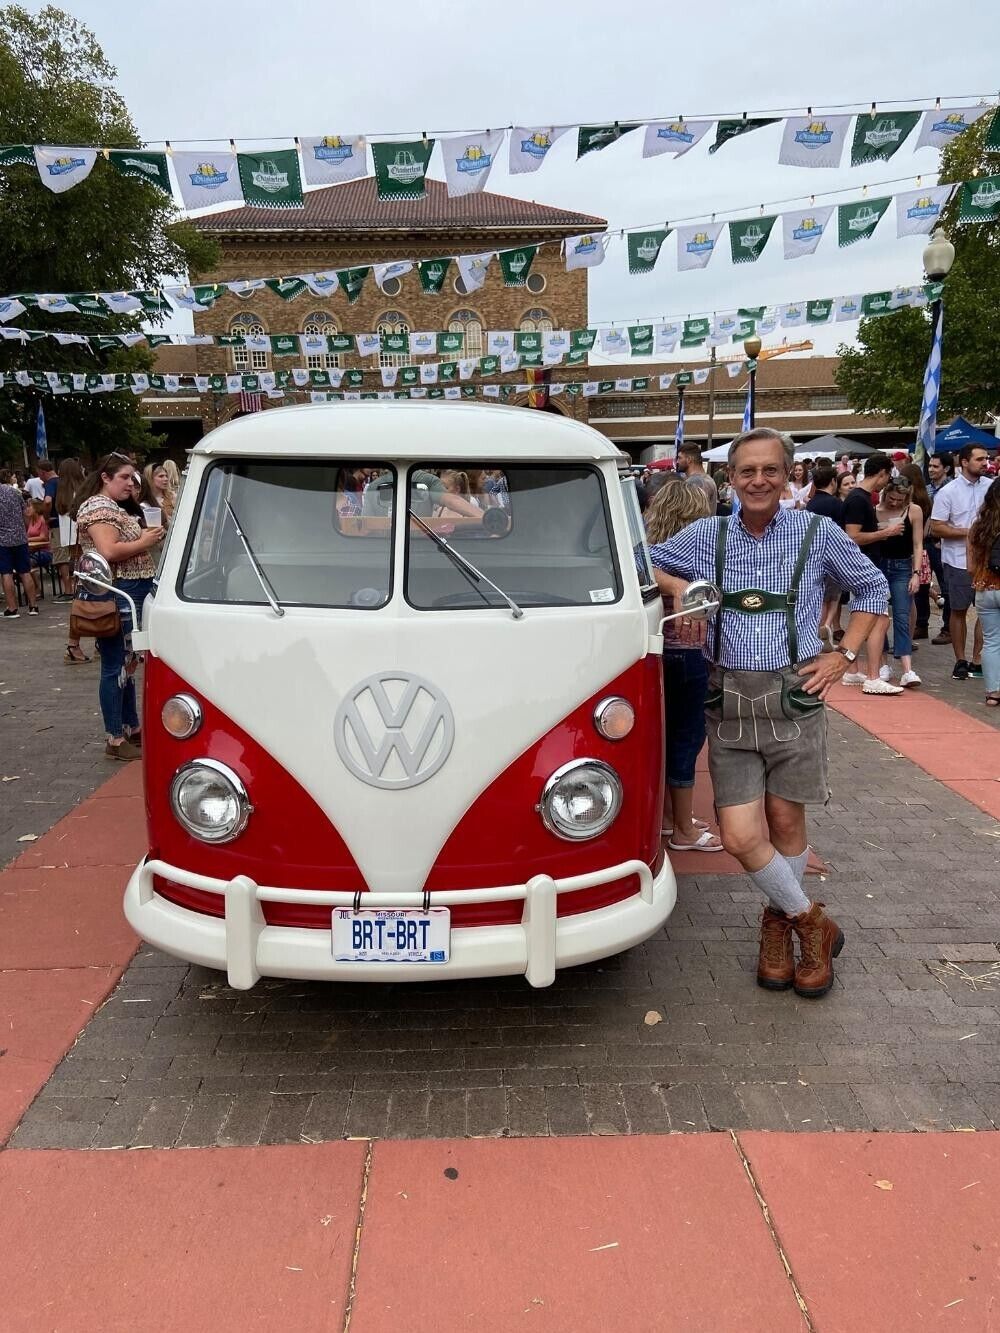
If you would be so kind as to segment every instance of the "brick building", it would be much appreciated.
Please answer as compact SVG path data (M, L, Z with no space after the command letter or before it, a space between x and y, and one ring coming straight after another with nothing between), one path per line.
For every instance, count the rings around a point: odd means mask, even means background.
M427 180L424 200L383 202L377 198L373 176L306 193L304 208L286 211L240 208L197 219L195 225L218 241L220 252L217 268L194 279L200 283L286 276L409 258L428 259L512 248L526 241L558 241L582 232L606 230L605 219L486 192L450 199L443 183ZM371 274L353 306L341 292L321 299L307 291L290 302L264 287L243 298L226 293L210 311L194 315L196 333L351 333L459 330L465 333L465 357L484 355L483 337L486 329L538 330L587 327L587 270L567 272L557 244L539 248L524 288L504 287L499 263L493 262L483 288L467 294L454 263L438 296L423 292L417 271L387 280L381 290ZM144 414L176 445L221 423L238 410L238 397L193 393L143 399ZM304 357L272 360L269 353L214 346L165 347L159 350L157 370L191 374L250 372L303 365ZM380 366L410 363L410 356L359 357L353 354L308 357L308 369L340 368L366 370L365 389L381 389ZM559 410L586 421L588 401L560 397Z

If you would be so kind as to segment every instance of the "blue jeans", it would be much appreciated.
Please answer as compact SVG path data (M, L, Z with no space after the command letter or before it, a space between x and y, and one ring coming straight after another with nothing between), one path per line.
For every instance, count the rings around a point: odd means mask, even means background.
M117 635L95 640L101 664L99 699L105 730L109 737L116 739L123 735L124 727L134 730L139 728L134 677L125 670L130 651L125 638L132 633L131 613L127 603L116 597L121 616L121 629ZM152 579L120 579L114 585L130 595L141 613L143 600L152 590Z
M912 599L908 585L913 572L912 559L888 559L883 562L883 570L889 583L892 618L892 652L895 659L912 654L912 642L910 626Z
M983 630L983 649L982 660L985 690L990 693L1000 692L1000 591L989 590L976 592L976 606L977 614Z
M666 778L668 786L681 788L694 786L696 760L707 739L704 706L708 685L708 664L700 649L679 649L665 648L663 654L665 709L665 734Z

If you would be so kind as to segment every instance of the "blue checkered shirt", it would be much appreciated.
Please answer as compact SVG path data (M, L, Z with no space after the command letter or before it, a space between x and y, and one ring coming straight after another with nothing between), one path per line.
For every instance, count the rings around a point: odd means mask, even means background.
M852 609L886 615L889 589L884 575L849 537L828 518L821 517L801 578L795 612L800 661L821 653L818 628L827 578L852 594ZM814 515L805 510L779 509L759 540L748 533L739 515L729 519L722 591L733 592L752 588L775 593L787 592L808 524ZM750 614L722 610L719 665L730 670L775 670L790 665L785 612L779 611ZM651 547L652 565L666 573L690 581L701 579L715 580L718 518L705 518L690 525L669 540ZM713 657L716 635L710 629L706 654Z

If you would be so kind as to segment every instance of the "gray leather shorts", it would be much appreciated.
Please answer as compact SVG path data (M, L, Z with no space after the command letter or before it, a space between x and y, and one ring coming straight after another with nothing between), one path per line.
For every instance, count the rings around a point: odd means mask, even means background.
M712 667L706 709L710 769L717 807L741 805L760 799L765 792L801 804L824 804L829 800L826 709L822 702L801 692L801 678L793 668L760 672L726 671Z

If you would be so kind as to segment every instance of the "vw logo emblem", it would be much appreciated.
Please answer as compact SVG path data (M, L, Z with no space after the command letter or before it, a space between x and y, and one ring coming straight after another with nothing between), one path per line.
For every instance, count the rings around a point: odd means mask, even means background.
M334 720L334 738L338 754L349 771L362 782L378 788L396 790L417 786L432 777L447 760L454 741L454 716L446 699L426 679L410 673L395 671L371 675L351 688L340 704Z

